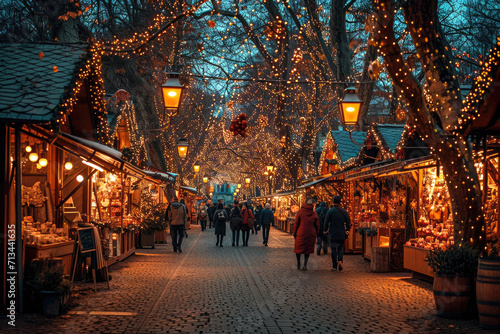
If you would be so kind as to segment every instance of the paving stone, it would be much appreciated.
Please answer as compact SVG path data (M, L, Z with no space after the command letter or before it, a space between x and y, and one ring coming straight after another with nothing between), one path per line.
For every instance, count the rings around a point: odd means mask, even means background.
M307 271L296 271L292 236L277 230L271 229L269 247L263 247L261 234L251 235L248 247L231 247L230 238L226 238L224 247L216 247L213 229L202 232L195 225L183 243L183 254L174 253L170 244L157 244L155 249L138 249L136 254L110 268L112 278L109 291L103 283L95 294L91 289L92 284L77 284L81 292L72 302L74 306L62 317L48 318L35 314L18 315L16 328L7 327L6 333L32 333L36 334L67 333L357 333L494 333L480 329L477 320L457 320L438 318L435 314L431 284L412 278L409 273L371 274L369 264L359 255L345 255L344 272L330 272L331 257L311 255ZM6 327L0 322L1 333Z

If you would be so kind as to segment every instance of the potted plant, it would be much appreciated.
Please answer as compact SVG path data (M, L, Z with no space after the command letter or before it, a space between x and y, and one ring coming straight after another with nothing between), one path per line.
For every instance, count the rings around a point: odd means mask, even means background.
M478 250L473 248L466 244L460 245L456 244L446 249L439 248L431 250L427 259L429 265L434 272L433 292L438 316L446 317L459 317L466 314L473 294L473 277L477 270L479 254Z
M69 299L70 289L70 281L64 277L64 268L62 264L62 259L54 258L46 258L44 259L38 259L33 261L30 267L30 275L31 279L27 280L27 286L31 293L33 299L40 304L44 315L49 316L54 316L58 315Z
M165 233L166 225L163 212L161 205L155 205L151 210L144 218L141 225L141 248L145 246L149 246L154 248L155 238L155 234L161 232ZM165 237L164 241L167 239Z

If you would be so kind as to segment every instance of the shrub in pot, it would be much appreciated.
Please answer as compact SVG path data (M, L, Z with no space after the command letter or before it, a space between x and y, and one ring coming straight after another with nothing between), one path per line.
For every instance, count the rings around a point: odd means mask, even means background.
M473 295L473 277L477 269L479 255L479 251L466 244L460 245L456 244L446 249L437 249L431 250L427 259L429 265L433 270L435 275L434 278L433 289L435 302L438 316L446 317L460 317L468 313L468 309Z
M42 310L44 315L51 316L55 316L59 314L61 310L61 306L64 306L63 301L67 302L70 291L70 283L68 279L64 277L64 268L60 260L52 258L48 258L46 259L42 259L34 260L30 267L30 278L26 283L33 300L39 304Z

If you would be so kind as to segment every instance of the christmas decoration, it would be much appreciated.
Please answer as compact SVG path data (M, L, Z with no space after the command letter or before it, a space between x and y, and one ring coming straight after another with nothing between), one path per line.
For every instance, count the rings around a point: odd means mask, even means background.
M237 118L231 121L231 124L229 130L232 132L233 136L241 135L242 137L246 137L247 135L247 131L246 129L248 124L246 119L247 117L248 116L244 113L240 113Z

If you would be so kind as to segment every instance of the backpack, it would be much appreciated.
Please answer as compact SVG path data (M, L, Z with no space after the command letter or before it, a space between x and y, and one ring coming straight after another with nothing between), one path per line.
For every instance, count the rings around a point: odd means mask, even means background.
M206 219L207 215L207 213L206 209L201 209L200 214L200 219Z
M226 216L225 218L224 212L223 210L219 210L217 213L217 221L221 223L224 223L226 220Z

